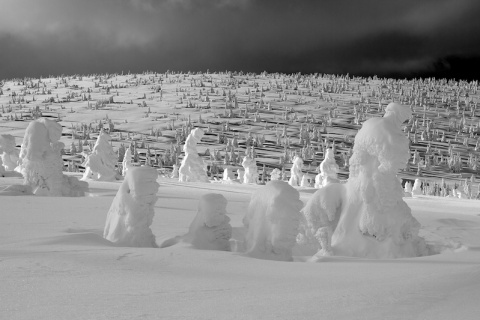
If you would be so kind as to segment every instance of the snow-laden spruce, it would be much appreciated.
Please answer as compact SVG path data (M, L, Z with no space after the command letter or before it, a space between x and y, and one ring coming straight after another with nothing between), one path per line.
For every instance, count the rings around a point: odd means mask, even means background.
M257 167L255 159L251 155L247 155L243 158L242 163L242 165L244 169L243 177L243 181L241 180L244 184L255 184L257 183L258 175Z
M117 161L117 157L110 143L111 137L107 134L102 129L97 139L91 154L87 155L84 163L85 171L82 179L85 180L89 179L103 181L116 181L118 174L115 168Z
M356 137L350 164L350 177L346 184L331 183L318 190L311 198L303 210L305 218L305 236L308 241L317 243L318 255L335 255L380 258L393 258L422 256L428 253L424 239L418 236L420 224L412 215L409 207L403 200L403 189L396 176L399 169L403 168L409 156L409 148L408 139L401 130L401 124L412 115L409 108L395 103L390 103L383 118L371 118L365 122Z
M197 214L190 225L188 234L184 238L185 241L191 243L193 247L198 249L230 251L230 239L232 235L232 228L230 224L230 219L227 215L227 209L226 211L227 202L226 198L220 194L210 193L200 197Z
M199 128L194 128L190 133L187 138L185 142L184 149L185 154L180 166L178 170L180 182L209 182L208 177L206 171L206 166L202 158L198 154L197 148L198 141L199 143L205 133Z
M303 164L303 160L300 156L295 156L292 166L290 170L291 175L288 183L292 186L299 186L303 175L302 170Z
M298 233L300 220L301 216L300 211L303 205L299 198L299 192L285 181L276 180L269 182L264 186L255 191L252 195L247 213L243 219L244 226L247 228L245 239L245 249L247 254L256 258L287 261L292 261L292 250L296 243L296 237Z
M154 206L158 198L157 193L159 186L156 180L158 176L157 172L154 168L146 166L140 167L130 167L114 199L108 212L104 232L104 238L120 246L141 247L156 247L155 237L150 228L154 215Z
M19 157L19 152L16 148L15 141L15 137L9 134L0 134L0 160L3 167L5 171L12 171L16 168Z
M31 122L26 129L19 156L19 165L15 170L21 173L24 178L24 184L31 186L35 195L50 196L84 196L88 188L88 183L79 180L75 177L71 176L67 176L63 174L63 162L61 152L65 145L59 141L62 133L62 129L61 125L54 121L45 118L41 118Z
M319 167L320 167L321 180L322 182L321 186L325 186L331 183L337 183L339 182L337 176L338 170L339 172L339 167L335 160L333 149L330 148L326 150L326 153L325 158L321 163Z

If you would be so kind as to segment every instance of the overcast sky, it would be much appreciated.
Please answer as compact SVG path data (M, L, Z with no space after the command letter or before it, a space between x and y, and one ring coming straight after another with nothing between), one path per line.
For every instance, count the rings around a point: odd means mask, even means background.
M480 78L480 0L189 0L0 0L0 78L114 72L141 72L147 70L163 72L167 70L184 71L248 71L259 72L346 73L363 75L400 76L434 75L461 78Z

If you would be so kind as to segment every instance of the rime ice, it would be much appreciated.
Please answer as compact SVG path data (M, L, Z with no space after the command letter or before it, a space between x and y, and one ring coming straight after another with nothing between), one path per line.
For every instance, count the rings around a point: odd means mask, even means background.
M394 103L387 106L384 118L371 118L365 122L356 137L350 164L350 177L346 185L330 184L315 193L307 204L304 213L307 223L307 238L317 240L321 248L319 255L329 254L376 258L392 258L421 256L427 254L425 242L418 235L420 224L411 214L411 210L402 198L403 190L396 176L397 171L403 167L409 156L408 140L403 134L399 125L411 116L410 108Z
M1 163L6 171L13 171L17 165L19 158L19 151L15 147L15 137L9 134L2 134L0 137L0 154L1 158L0 159Z
M156 181L158 174L154 168L146 166L140 167L133 167L128 170L125 179L122 183L114 199L108 212L104 233L104 238L121 246L140 247L156 247L155 238L150 228L154 215L154 205L158 198L157 193L159 185Z
M245 244L247 254L257 258L288 261L292 261L292 249L296 242L296 237L298 233L300 217L300 210L304 204L299 199L299 192L284 181L275 180L269 182L253 194L249 205L247 213L243 220L244 225L247 229Z
M299 186L300 183L303 175L302 171L303 163L303 159L296 155L293 161L293 164L290 171L291 172L291 176L289 180L289 184L292 186Z
M54 121L42 118L31 122L27 127L21 148L19 158L19 166L15 169L22 174L24 178L24 184L31 186L35 195L50 196L84 196L85 192L88 188L88 183L81 181L74 177L67 176L62 173L63 163L61 151L65 145L59 141L61 135L62 129L61 125Z
M252 183L254 184L257 182L258 174L256 162L253 158L249 156L245 156L242 162L242 166L244 167L243 182L244 184L248 184Z
M334 154L332 149L327 149L326 156L325 154L325 159L321 162L320 167L320 172L322 179L322 186L325 186L331 183L335 183L339 182L337 178L337 174L339 170L339 166L337 164L335 160Z
M221 194L210 193L201 197L199 202L197 214L190 225L188 234L185 237L185 241L191 243L193 247L198 249L230 251L230 240L232 233L232 228L229 223L230 219L226 214L227 199Z
M194 128L188 136L185 142L184 149L185 155L178 170L179 174L179 181L184 182L194 182L198 181L203 182L209 182L204 162L199 155L196 147L198 143L203 138L204 132L199 128Z
M103 181L115 181L117 177L117 171L114 169L117 162L117 157L110 143L111 137L102 130L99 135L94 146L92 153L87 156L84 165L86 168L82 179L89 179Z

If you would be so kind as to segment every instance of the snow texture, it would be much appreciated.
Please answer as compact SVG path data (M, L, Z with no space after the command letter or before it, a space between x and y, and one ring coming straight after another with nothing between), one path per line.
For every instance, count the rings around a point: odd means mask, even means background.
M295 245L301 216L300 211L303 205L299 198L299 192L284 181L277 180L271 181L253 193L247 212L243 220L244 225L247 229L245 241L245 245L246 253L252 257L264 259L288 261L292 261L292 249Z
M113 181L117 180L117 171L114 169L117 162L117 156L114 151L112 146L110 144L111 137L102 130L101 131L97 139L91 154L87 155L85 162L84 161L85 171L82 180L90 179L100 181Z
M137 247L157 247L154 236L150 228L153 221L154 213L154 205L158 198L157 193L159 186L156 180L158 176L157 172L154 168L146 166L130 168L113 201L108 212L104 232L104 238L120 246Z
M187 138L185 142L184 149L185 155L181 163L179 170L179 181L184 182L209 182L204 161L202 159L198 154L197 147L198 141L199 143L205 133L199 128L194 128L190 133Z
M15 137L9 134L2 134L0 137L0 168L3 164L3 166L6 171L12 171L16 168L19 157L19 152L16 148Z
M293 161L293 164L290 170L291 174L291 176L288 183L292 186L299 186L301 179L303 175L302 171L303 163L303 159L296 155Z
M61 125L54 121L40 117L40 119L30 122L26 130L20 152L19 166L15 170L21 173L24 178L24 184L32 187L34 194L41 196L84 196L88 188L88 183L79 180L75 177L71 176L67 176L62 173L63 163L61 152L65 145L60 140L62 129Z
M227 215L227 209L226 211L227 202L226 198L221 194L209 193L200 197L197 214L190 225L188 234L184 238L185 241L191 243L194 248L208 250L217 250L230 251L230 239L232 235L232 228L230 224L230 219Z
M346 184L330 184L317 191L305 206L304 213L307 227L306 233L307 239L317 238L321 249L317 255L335 255L380 258L416 257L428 254L424 239L418 236L420 224L412 215L409 207L403 200L403 190L396 176L397 171L404 166L409 156L408 140L403 134L399 125L411 116L409 108L392 102L387 106L384 118L371 118L365 122L356 137L350 164L350 178Z
M258 174L257 167L255 159L252 158L248 156L243 157L242 165L244 169L243 180L244 185L245 184L256 184L257 182Z

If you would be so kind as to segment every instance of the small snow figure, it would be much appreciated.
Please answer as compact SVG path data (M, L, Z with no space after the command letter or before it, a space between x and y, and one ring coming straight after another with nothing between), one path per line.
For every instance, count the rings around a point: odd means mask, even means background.
M178 179L179 177L179 168L175 163L172 168L171 178ZM187 180L185 178L185 181L182 180L184 179L182 176L180 181L184 182Z
M299 186L301 179L303 175L302 170L303 163L303 159L296 155L293 161L293 164L290 170L291 174L291 175L290 179L288 183L292 186Z
M86 167L82 180L89 179L103 181L113 181L117 180L117 171L114 169L117 162L117 157L110 143L111 137L107 134L102 129L96 141L91 154L87 156L83 165Z
M242 166L244 167L243 182L245 184L251 184L249 183L255 184L257 181L258 175L256 161L252 158L248 156L245 156L242 162Z
M334 153L332 149L327 149L326 153L325 158L321 163L320 166L320 170L322 178L322 186L325 186L331 183L338 183L339 181L337 177L337 174L339 170L339 167L336 162L334 157Z
M227 199L221 194L209 193L200 198L197 214L190 225L188 234L184 238L185 241L191 243L194 248L206 250L215 250L230 251L230 243L229 241L232 235L232 228L229 223L230 219L226 214Z
M126 148L122 163L122 176L126 176L128 169L132 167L131 160L132 157L130 148Z
M421 179L415 179L415 180L412 191L412 196L416 196L421 195L423 194L421 186L422 184L420 180Z
M233 176L234 176L232 169L231 169L227 167L227 168L224 169L223 176L223 181L229 181L233 180Z
M204 132L199 128L195 128L188 136L185 142L184 149L185 155L181 163L179 170L182 174L181 177L183 182L194 182L198 181L203 182L209 182L207 174L205 165L202 159L198 154L196 147L198 142L203 138Z
M404 190L405 196L410 197L412 196L412 185L410 181L408 181L405 183Z
M150 228L154 215L154 205L158 198L157 193L159 185L156 181L158 174L154 168L146 166L130 168L114 199L108 212L104 233L104 238L120 246L139 247L157 247L154 236Z
M2 134L0 137L0 152L1 160L6 171L13 171L17 165L19 158L19 152L15 146L15 137L9 134Z
M252 257L272 260L293 261L292 250L296 243L296 237L299 231L300 211L303 205L299 198L299 192L284 181L277 180L268 182L265 186L257 190L252 196L247 213L243 219L244 224L247 229L245 241L245 245L246 253Z
M270 180L272 181L281 180L282 175L281 171L277 168L276 168L274 169L273 169L270 175Z
M321 173L320 173L315 176L315 182L314 187L318 189L319 188L323 187L323 178Z

